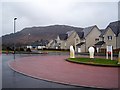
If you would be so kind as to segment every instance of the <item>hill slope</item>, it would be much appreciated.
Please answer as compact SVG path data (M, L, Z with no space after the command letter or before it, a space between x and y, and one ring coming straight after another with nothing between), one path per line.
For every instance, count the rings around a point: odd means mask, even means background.
M33 42L39 40L43 39L45 40L49 40L54 39L56 38L58 34L66 33L66 32L74 30L77 31L81 31L83 28L74 27L65 25L51 25L53 26L38 27L33 27L25 28L19 32L16 32L14 35L13 33L8 35L2 36L2 44L7 45L13 45L14 42L17 44L21 45Z

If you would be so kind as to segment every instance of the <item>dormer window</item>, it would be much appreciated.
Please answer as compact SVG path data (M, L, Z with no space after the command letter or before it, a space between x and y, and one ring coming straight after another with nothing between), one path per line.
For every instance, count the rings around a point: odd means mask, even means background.
M112 40L112 36L108 36L108 40Z

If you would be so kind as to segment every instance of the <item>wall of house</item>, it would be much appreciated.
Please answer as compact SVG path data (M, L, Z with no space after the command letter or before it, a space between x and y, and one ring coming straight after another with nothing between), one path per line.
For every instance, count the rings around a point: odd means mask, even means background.
M103 38L101 37L99 37L99 41L103 41Z
M85 44L84 44L82 45L81 46L81 52L85 52Z
M103 38L104 36L104 41L106 44L106 46L111 45L113 46L113 49L116 49L116 37L114 33L111 29L112 28L106 28L108 29L104 35ZM112 36L112 40L108 40L108 36ZM105 48L106 48L106 47L105 46Z
M63 40L60 42L60 49L66 49L65 43L67 42Z
M61 43L61 41L59 37L58 35L56 41L57 39L57 43Z
M76 33L74 40L75 42L74 43L75 47L75 51L79 51L76 49L78 49L76 45L80 43L81 41L81 40L78 34Z
M117 39L117 48L120 48L120 34L119 32Z
M75 49L76 52L76 45L80 43L80 39L77 33L74 31L69 37L66 42L66 48L69 49L71 45L73 45Z
M69 37L66 42L66 46L69 50L70 46L71 45L76 46L74 45L75 41L74 38L76 34L74 31Z
M66 40L60 40L59 36L57 36L56 42L57 40L57 45L58 49L66 49L65 42L66 44Z
M47 46L49 48L53 48L54 44L54 40L50 40L50 41Z
M94 27L92 31L85 37L86 41L85 48L86 48L86 52L88 52L88 48L91 46L95 46L93 45L97 42L95 40L97 37L98 39L101 33L97 27Z

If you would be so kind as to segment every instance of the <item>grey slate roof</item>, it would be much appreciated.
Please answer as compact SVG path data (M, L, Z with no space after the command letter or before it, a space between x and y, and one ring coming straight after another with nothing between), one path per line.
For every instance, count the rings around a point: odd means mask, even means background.
M82 39L84 38L84 32L77 32L78 36Z
M93 26L87 27L83 29L79 30L75 30L80 38L83 39L85 37L91 32L94 27L98 27L95 25ZM59 36L60 40L67 40L67 39L73 32L74 31L69 31L65 34L60 34Z
M117 37L120 32L120 21L114 21L116 22L111 22L107 27L101 34L100 37L102 37L108 29L109 28L111 28L115 35L116 35Z
M102 32L106 29L100 29L101 33Z
M75 46L80 46L86 43L84 42L82 42L78 44Z
M33 46L45 46L50 42L47 40L39 40L41 41L36 41L31 44Z
M87 27L83 29L84 34L84 38L85 37L91 32L94 27L96 27L96 25L88 27Z
M59 34L60 41L61 40L67 40L68 36L68 34Z
M101 35L98 37L102 37L106 31L106 29L102 31L101 30Z
M66 33L68 36L69 37L73 32L74 31L69 31Z
M109 26L117 37L120 32L120 21L115 21L117 22L113 22L109 24Z

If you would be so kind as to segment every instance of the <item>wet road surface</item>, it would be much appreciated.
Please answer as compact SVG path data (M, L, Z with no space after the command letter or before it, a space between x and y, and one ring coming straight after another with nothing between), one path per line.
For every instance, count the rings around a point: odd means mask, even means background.
M60 84L52 82L41 80L40 80L26 76L22 74L20 74L14 71L9 68L8 63L9 61L13 61L14 56L11 54L5 55L7 54L3 54L2 57L2 88L80 88L82 90L102 90L100 89L83 87L79 87L68 85ZM34 56L32 55L36 56L40 56L37 54L31 54L33 55L29 54L30 55L24 54L17 54L16 57L16 59L23 57ZM60 53L52 53L54 54L49 54L52 55L64 55ZM66 56L66 54L68 55L69 53L65 53Z
M8 65L8 61L12 61L13 59L13 55L11 54L5 55L7 54L3 54L2 57L2 88L81 88L83 90L98 90L100 89L90 88L78 87L67 85L60 84L46 81L42 80L35 79L24 75L18 73L10 69ZM19 54L15 56L17 57L16 58L26 57L29 56L34 56L32 55Z

